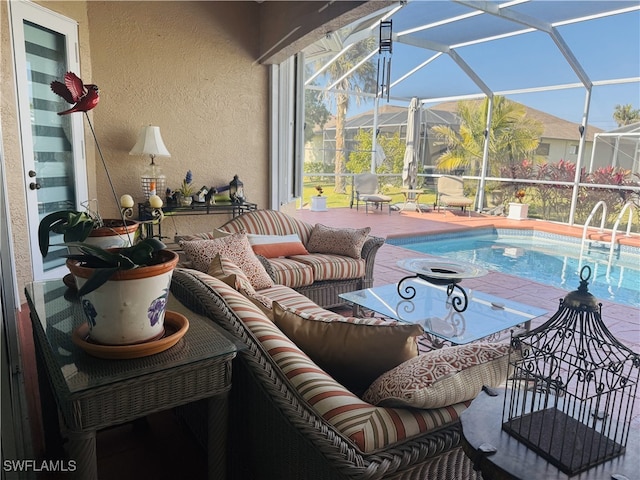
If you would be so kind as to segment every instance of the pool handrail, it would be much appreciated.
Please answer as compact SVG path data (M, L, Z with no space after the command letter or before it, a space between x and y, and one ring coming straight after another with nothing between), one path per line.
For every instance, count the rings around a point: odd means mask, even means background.
M630 237L633 216L633 212L636 206L633 202L629 201L623 206L614 224L612 233L611 242L608 260L608 271L610 270L612 262L614 250L616 243L616 238L618 227L627 209L630 209L627 222L627 227L625 235L626 237Z
M578 269L580 270L582 267L583 256L586 239L588 228L593 218L599 207L602 207L602 217L600 227L598 231L600 233L604 232L604 227L606 219L607 211L607 204L602 200L596 203L584 224L580 250L579 263Z

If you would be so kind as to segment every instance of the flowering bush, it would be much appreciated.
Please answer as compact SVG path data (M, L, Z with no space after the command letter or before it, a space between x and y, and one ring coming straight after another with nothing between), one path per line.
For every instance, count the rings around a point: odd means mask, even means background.
M521 203L526 194L526 193L524 189L520 189L516 191L515 196L518 202Z
M318 192L317 195L320 196L323 194L323 190L322 186L319 186L319 185L315 187L316 191Z

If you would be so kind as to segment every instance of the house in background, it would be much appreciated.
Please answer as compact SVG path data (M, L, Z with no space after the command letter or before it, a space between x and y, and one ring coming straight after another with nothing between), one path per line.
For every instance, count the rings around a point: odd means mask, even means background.
M579 124L568 121L530 107L525 106L528 116L540 122L544 127L536 154L542 160L549 162L556 162L562 159L573 163L577 161L578 147L580 139ZM436 145L433 140L426 141L432 127L438 125L447 125L458 131L459 120L456 114L457 102L445 102L422 110L421 141L420 145L422 172L435 170L439 157L443 152L443 147ZM320 161L333 164L335 148L335 118L331 118L323 128L316 128L313 146L307 146L305 161ZM406 138L407 108L393 105L384 105L379 108L377 123L380 135L391 135L398 133L402 141ZM370 110L347 118L345 127L347 132L345 142L348 152L357 151L359 143L354 139L360 130L372 130L374 123L374 111ZM589 126L585 144L586 158L590 158L595 136L604 132L597 127ZM610 157L606 157L605 164L610 164ZM322 144L318 152L313 147Z

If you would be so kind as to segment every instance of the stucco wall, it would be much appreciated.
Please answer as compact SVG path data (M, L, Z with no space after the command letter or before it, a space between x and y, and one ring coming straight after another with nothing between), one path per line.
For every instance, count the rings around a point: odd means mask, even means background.
M259 41L253 26L257 25L259 4L255 2L42 2L42 6L79 22L81 78L100 87L100 104L92 113L92 121L118 196L128 192L138 201L143 201L139 177L150 159L128 154L136 139L141 125L158 124L172 157L157 160L164 170L170 187L178 187L187 170L191 168L196 186L226 185L236 172L244 182L249 200L265 207L268 196L268 67L256 63ZM26 218L25 182L19 142L13 67L9 31L8 3L1 4L2 130L19 291L32 279L32 269ZM85 122L90 198L97 197L102 216L115 216L117 210L88 128ZM227 214L167 219L162 233L169 234L209 230L229 220Z
M258 22L258 4L250 2L92 2L88 4L93 74L91 81L100 86L101 100L94 114L98 138L118 194L129 193L137 200L143 200L139 177L150 158L127 154L135 143L140 127L146 124L159 125L171 158L156 158L167 177L168 187L178 188L187 171L191 169L196 187L226 185L236 172L244 182L249 200L265 207L268 197L268 68L254 63L258 49L258 39L252 26ZM171 234L207 230L226 221L229 217L222 216L184 217L166 220L163 233ZM101 208L107 213L112 204L103 169L98 165L96 174Z

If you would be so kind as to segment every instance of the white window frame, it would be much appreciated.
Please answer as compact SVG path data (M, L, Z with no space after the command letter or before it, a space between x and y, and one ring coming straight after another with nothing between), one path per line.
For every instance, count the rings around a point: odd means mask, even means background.
M302 197L303 164L304 152L304 94L303 75L304 61L302 53L291 57L279 65L272 65L270 71L270 87L271 107L270 130L271 145L270 154L270 209L279 210L281 206L286 205Z

